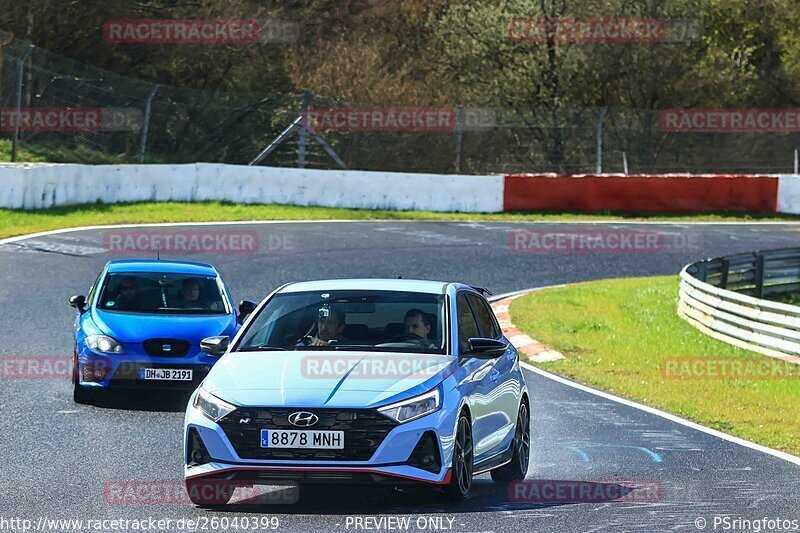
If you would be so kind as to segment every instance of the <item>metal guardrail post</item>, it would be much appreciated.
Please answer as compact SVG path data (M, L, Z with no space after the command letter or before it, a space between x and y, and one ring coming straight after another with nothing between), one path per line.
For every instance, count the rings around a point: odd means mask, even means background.
M764 264L765 260L764 255L760 253L756 255L755 272L755 281L754 296L757 298L762 298L763 294L764 282L765 271L764 270Z
M727 288L729 274L730 268L730 262L727 258L723 258L722 261L720 283L719 287L723 289Z
M19 137L21 117L22 93L23 89L24 71L25 62L36 46L31 43L19 60L19 65L17 81L17 91L16 108L14 134L13 135L12 142L11 161L16 163L17 157L17 146Z

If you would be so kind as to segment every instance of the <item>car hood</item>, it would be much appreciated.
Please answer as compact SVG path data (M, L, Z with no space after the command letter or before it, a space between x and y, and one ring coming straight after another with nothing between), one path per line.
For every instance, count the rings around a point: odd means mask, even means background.
M95 309L92 313L92 319L102 332L122 342L136 343L153 338L177 338L184 339L195 345L199 345L200 341L205 337L221 335L232 335L236 326L234 314L218 315L150 315L101 311Z
M268 352L234 352L226 354L214 367L202 385L208 392L238 406L337 407L369 407L391 401L398 401L430 390L455 371L458 363L454 356L415 353L299 351L272 351Z

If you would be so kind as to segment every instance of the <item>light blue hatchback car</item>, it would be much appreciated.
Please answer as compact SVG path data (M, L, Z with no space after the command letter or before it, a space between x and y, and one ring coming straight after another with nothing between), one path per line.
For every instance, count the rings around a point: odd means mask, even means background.
M234 338L219 336L204 339L201 346L211 356L222 356L191 397L185 417L185 480L190 498L198 505L216 505L230 502L234 487L291 481L301 484L418 484L436 487L457 501L468 495L475 474L490 471L494 480L504 482L525 478L528 467L530 443L530 405L517 351L504 336L485 295L488 291L456 283L394 279L356 279L291 283L276 290L257 307Z

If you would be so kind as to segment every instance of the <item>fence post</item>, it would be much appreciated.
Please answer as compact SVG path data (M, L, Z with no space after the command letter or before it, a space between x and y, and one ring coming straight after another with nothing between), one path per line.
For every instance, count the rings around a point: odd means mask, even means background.
M25 62L34 49L34 45L30 44L22 56L19 60L19 65L17 81L17 88L16 111L14 132L12 142L11 162L16 162L17 158L17 148L21 118L21 112L23 85L24 73L24 68Z
M623 170L625 175L628 175L628 164L627 155L625 151L622 151Z
M462 146L463 126L463 118L464 112L463 107L459 106L456 109L456 136L455 159L455 169L456 173L460 173L460 167Z
M595 171L597 175L602 173L602 163L603 141L603 133L604 121L608 111L608 105L602 108L597 125L596 152L596 167Z
M798 155L798 148L794 148L794 174L796 175L800 174L800 163Z
M142 132L140 144L140 151L139 162L144 163L145 152L150 120L152 104L152 100L154 99L155 95L159 88L159 84L155 84L148 96L146 103L142 128Z
M301 127L298 132L298 168L305 168L307 164L307 154L308 132L305 126L307 118L307 113L309 102L311 95L309 92L305 91L302 96L301 113L302 120Z

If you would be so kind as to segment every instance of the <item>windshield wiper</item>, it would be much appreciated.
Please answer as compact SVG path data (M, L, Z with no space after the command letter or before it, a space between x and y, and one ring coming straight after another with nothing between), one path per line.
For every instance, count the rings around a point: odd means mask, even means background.
M263 344L261 345L248 346L237 349L236 351L240 352L263 351L289 351L289 349L284 347Z

